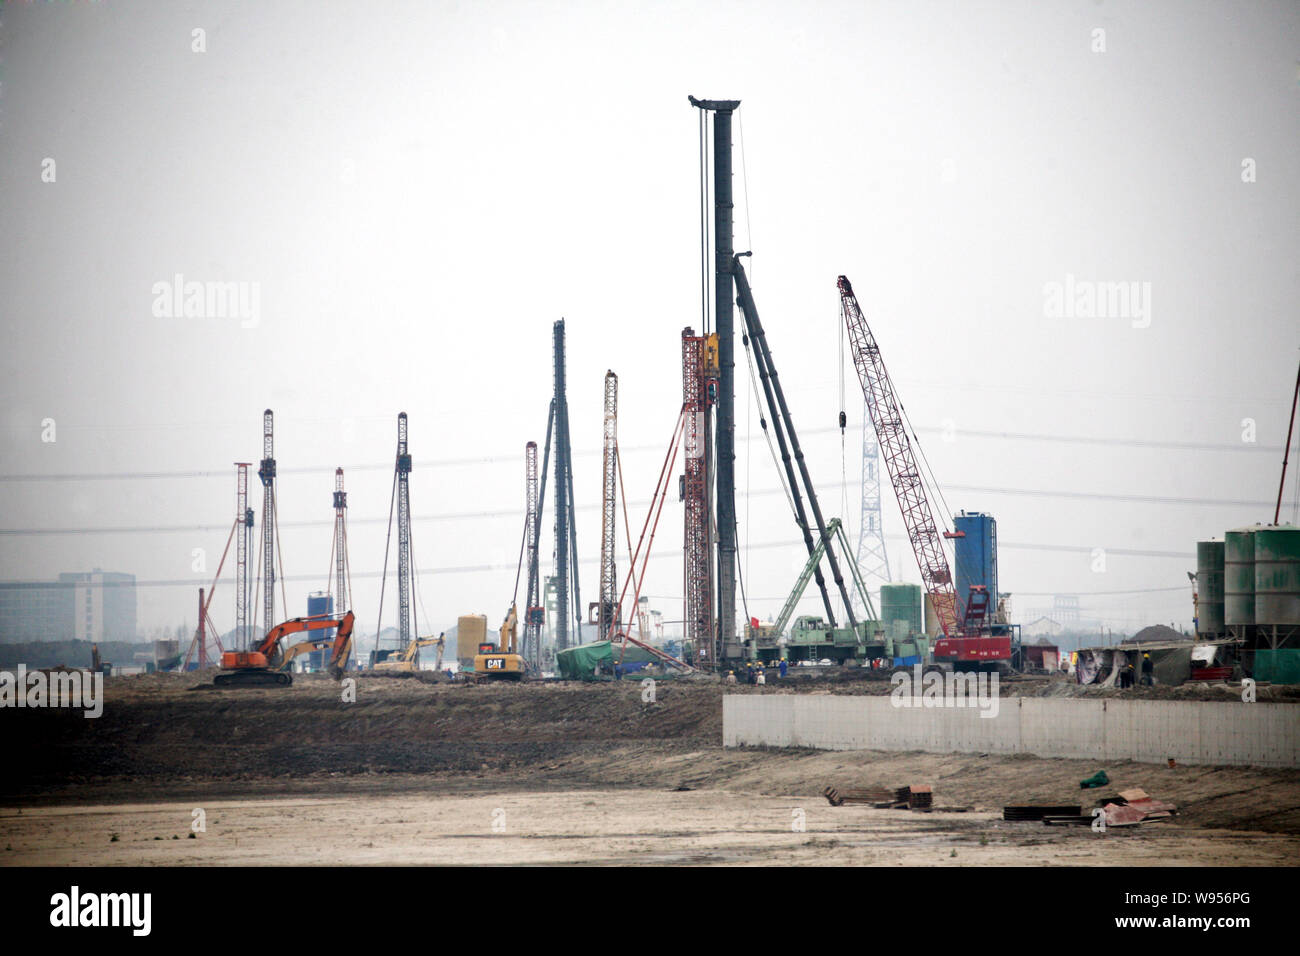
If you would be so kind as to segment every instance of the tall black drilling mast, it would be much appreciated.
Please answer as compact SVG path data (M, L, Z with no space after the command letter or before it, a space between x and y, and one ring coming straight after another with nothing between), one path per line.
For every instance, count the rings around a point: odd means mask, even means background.
M740 100L700 100L690 95L691 106L713 113L714 254L715 329L718 339L719 374L711 461L716 462L716 481L718 632L724 658L740 657L740 649L736 634L736 529L734 461L734 336L732 156L731 117L740 104Z
M264 455L259 466L259 477L264 488L262 557L264 618L263 622L266 633L276 626L274 589L275 579L275 492L276 462L274 456L273 431L273 411L267 408L264 412Z
M572 603L576 633L573 644L581 643L580 614L577 610L581 605L579 588L573 501L572 464L565 373L565 320L559 319L553 327L554 375L554 395L551 408L555 450L556 530L556 548L555 555L557 611L555 626L556 650L569 648L570 583L572 587Z

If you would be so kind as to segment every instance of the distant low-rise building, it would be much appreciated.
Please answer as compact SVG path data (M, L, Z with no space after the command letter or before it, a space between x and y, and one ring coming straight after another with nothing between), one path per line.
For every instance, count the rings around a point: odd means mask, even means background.
M137 597L135 575L95 570L88 572L61 573L55 581L0 582L0 642L19 642L69 640L134 642L136 638Z

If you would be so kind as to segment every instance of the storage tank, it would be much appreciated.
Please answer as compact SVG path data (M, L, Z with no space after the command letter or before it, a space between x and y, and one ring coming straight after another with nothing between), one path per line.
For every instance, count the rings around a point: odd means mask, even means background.
M1255 621L1255 527L1245 527L1227 531L1224 536L1224 621L1227 626L1253 625Z
M940 636L940 627L932 596L927 593L924 598L924 629L927 636L934 638Z
M1261 626L1275 625L1289 627L1300 625L1300 528L1290 525L1258 527L1254 535L1255 598L1255 623Z
M921 604L922 590L920 585L904 583L883 584L880 589L881 619L887 636L896 639L906 638L908 635L921 633L922 624L921 613Z
M982 585L988 592L987 618L991 620L998 603L996 520L989 513L964 511L953 517L954 530L960 535L954 539L954 580L958 603L958 618L963 618L972 585Z
M310 592L307 597L307 617L312 618L320 617L327 618L334 618L333 596L326 592ZM305 656L306 666L312 670L321 670L326 666L331 652L323 649L314 651ZM336 628L329 628L320 631L308 632L298 636L292 643L310 638L333 639Z
M1198 598L1197 613L1197 635L1214 638L1224 633L1224 574L1225 546L1224 541L1213 540L1197 542L1197 567L1196 578Z
M458 617L457 632L457 660L462 669L469 670L473 669L473 660L478 651L479 644L487 642L487 615L466 615Z

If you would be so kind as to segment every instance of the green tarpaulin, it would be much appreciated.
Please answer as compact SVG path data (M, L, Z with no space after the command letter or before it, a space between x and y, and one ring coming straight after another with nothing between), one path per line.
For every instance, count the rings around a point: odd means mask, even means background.
M558 675L563 679L587 681L612 678L615 664L620 658L620 650L606 640L578 646L557 652L556 658ZM622 661L626 664L656 661L656 657L645 649L633 644L628 644L621 654ZM601 674L595 674L598 666Z

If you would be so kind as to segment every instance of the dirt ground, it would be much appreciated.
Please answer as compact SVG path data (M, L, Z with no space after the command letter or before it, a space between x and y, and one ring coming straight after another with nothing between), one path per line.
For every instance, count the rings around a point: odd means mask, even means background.
M489 792L471 795L393 795L163 803L0 810L0 834L6 863L20 865L256 865L585 864L1112 865L1293 865L1300 838L1275 834L1249 834L1163 824L1097 834L1085 828L1049 828L1039 824L1002 822L995 813L917 813L830 806L822 799L765 796L713 789L682 792L601 790ZM205 810L205 831L188 838L195 807Z
M662 681L647 705L638 684L461 685L385 677L357 678L356 702L344 703L333 681L301 677L289 688L222 690L200 687L194 674L110 678L103 716L92 721L70 711L5 709L0 724L17 772L0 781L0 864L477 863L985 864L1294 865L1300 850L1300 770L1107 764L1111 787L1081 792L1077 781L1104 767L1093 762L1029 757L721 748L722 693L883 693L887 682L799 680L788 687L736 688L705 681ZM1000 820L1000 808L1013 803L1096 804L1097 799L1135 785L1180 808L1173 821L1105 833ZM935 806L970 808L964 812L920 813L827 805L823 787L933 785ZM1052 681L1020 682L1023 694L1058 693ZM194 808L206 813L206 831L188 838Z

